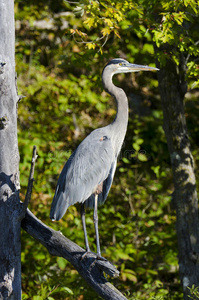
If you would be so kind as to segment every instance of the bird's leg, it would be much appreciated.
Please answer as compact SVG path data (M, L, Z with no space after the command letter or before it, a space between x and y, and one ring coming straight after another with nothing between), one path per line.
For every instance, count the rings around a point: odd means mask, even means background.
M98 204L98 195L96 192L95 196L94 211L93 217L95 228L96 238L97 254L100 258L101 256L100 246L99 239L98 224L98 216L97 212Z
M96 194L95 197L94 209L94 213L93 217L94 221L96 236L97 254L97 257L95 258L106 261L106 259L101 256L100 245L99 241L98 224L97 206L98 202L98 194ZM95 255L96 256L93 252L91 252L88 241L86 226L85 217L85 208L83 203L81 206L81 217L83 226L85 241L86 248L86 252L83 254L81 259L83 259L90 253Z
M86 226L85 217L85 207L84 202L81 206L81 216L83 228L85 241L86 251L86 252L90 252L90 249L88 241Z

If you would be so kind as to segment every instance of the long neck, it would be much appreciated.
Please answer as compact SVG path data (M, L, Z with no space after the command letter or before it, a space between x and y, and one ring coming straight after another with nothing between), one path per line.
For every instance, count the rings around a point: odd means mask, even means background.
M104 89L115 98L116 103L117 107L117 112L116 116L114 120L109 126L110 130L112 134L112 138L114 143L115 151L115 153L117 157L119 153L123 143L124 138L126 133L128 121L128 100L125 93L122 89L115 86L112 81L112 74L109 74L104 72L102 78Z

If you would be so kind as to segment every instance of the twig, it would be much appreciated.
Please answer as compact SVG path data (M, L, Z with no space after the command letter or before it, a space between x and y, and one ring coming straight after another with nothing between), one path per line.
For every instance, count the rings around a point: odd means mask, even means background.
M101 48L103 48L107 42L109 36L108 33L105 37L105 41L104 42L101 46ZM98 53L100 50L99 48Z
M66 2L70 4L80 4L80 2L77 2L73 1L75 2L71 1L64 0L64 2Z
M192 54L188 54L185 61L185 65L187 66L187 64L191 55ZM194 42L194 46L197 46L199 43L199 42L198 40L195 44Z
M69 261L75 268L79 273L96 292L99 295L104 299L111 300L128 300L125 296L111 284L107 280L103 275L103 271L112 276L113 277L117 277L119 274L118 270L108 261L104 261L96 259L92 254L87 256L82 259L82 256L86 251L80 247L76 244L65 237L59 232L56 231L47 226L38 219L27 209L25 217L22 221L21 225L24 230L38 241L45 246L51 255L62 257Z
M34 174L35 164L37 157L38 157L37 152L36 146L33 146L33 151L31 165L29 178L27 190L24 202L23 203L23 207L20 215L19 218L21 221L24 218L31 198L32 190L34 179Z

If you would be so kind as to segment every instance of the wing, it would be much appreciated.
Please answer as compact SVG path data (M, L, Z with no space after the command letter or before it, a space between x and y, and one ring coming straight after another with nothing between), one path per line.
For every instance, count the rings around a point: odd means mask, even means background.
M109 191L111 187L115 172L117 161L117 159L115 159L115 160L112 164L109 173L108 177L104 180L103 184L103 188L102 193L98 195L98 204L101 205L104 203L108 195ZM86 207L93 208L94 206L94 201L95 197L93 193L86 201L85 203Z
M110 171L115 160L114 154L110 137L106 135L103 128L94 130L89 136L87 136L71 156L65 165L60 175L51 208L50 219L59 220L65 213L68 207L78 202L82 203L94 193L98 185L106 180L108 184L111 181ZM104 195L108 193L110 186L106 188L103 188ZM106 178L110 176L110 180Z

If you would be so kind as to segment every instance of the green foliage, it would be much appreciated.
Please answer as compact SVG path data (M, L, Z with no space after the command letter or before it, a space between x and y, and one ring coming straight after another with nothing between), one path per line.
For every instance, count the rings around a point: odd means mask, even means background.
M188 69L187 74L187 78L190 83L190 88L197 88L199 85L198 77L199 73L197 58L199 53L198 42L198 1L193 0L161 1L154 0L149 2L145 0L133 1L129 1L121 0L116 2L107 0L105 1L92 1L91 3L86 1L80 1L82 9L82 16L83 24L74 29L70 29L70 33L81 43L91 50L99 49L101 53L107 50L105 45L112 36L119 38L124 42L129 42L125 37L128 33L132 33L140 39L144 39L148 41L153 40L159 49L158 56L159 61L163 66L166 59L173 59L177 65L179 65L183 54L186 60ZM127 48L137 49L130 42ZM153 44L151 46L151 53L153 53ZM173 46L168 49L167 45Z
M191 287L186 287L189 289L190 295L187 296L191 299L195 299L193 300L199 299L199 288L194 286L194 285L190 288Z
M123 1L80 1L77 6L66 1L51 1L35 0L26 2L22 1L15 1L16 18L16 59L19 94L26 96L19 103L18 115L21 183L21 198L24 199L28 178L32 148L35 144L38 148L39 157L37 161L34 188L30 208L38 218L56 230L60 230L66 236L84 248L84 240L78 206L71 206L62 220L54 224L49 219L50 206L59 174L65 162L82 139L93 129L110 123L114 117L115 113L112 99L102 90L100 75L105 62L112 57L123 57L131 61L155 66L153 42L160 47L159 58L162 64L169 55L179 63L180 52L186 54L188 65L187 78L190 88L197 87L198 66L194 58L198 55L196 14L194 1ZM130 115L127 135L119 158L117 172L107 201L99 210L100 237L103 255L117 266L121 274L118 279L110 280L130 299L182 299L178 274L177 247L175 228L175 216L172 206L171 197L173 190L168 151L162 126L163 118L158 90L157 75L153 73L120 75L113 79L115 83L123 88L128 95L130 107ZM99 299L68 262L61 258L51 257L43 246L23 232L22 237L22 267L23 299ZM198 142L198 112L197 93L194 99L191 93L186 102L186 112L193 152L197 163L199 159ZM92 211L88 211L86 217L91 247L95 251L95 239L92 221ZM165 43L173 45L173 52L160 51Z

